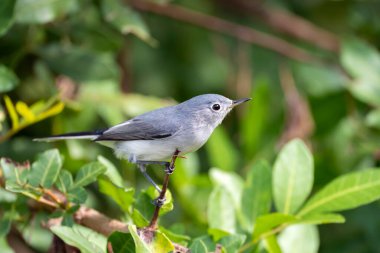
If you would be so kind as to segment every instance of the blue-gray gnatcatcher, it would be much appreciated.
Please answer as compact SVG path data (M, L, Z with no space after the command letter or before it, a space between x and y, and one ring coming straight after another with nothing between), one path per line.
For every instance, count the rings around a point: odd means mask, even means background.
M207 94L197 96L177 105L158 109L143 114L117 125L101 131L72 133L37 139L43 141L52 141L66 139L89 139L114 149L116 156L137 164L140 170L144 175L155 187L159 192L160 189L153 181L146 172L146 166L149 164L160 164L164 165L168 168L168 161L176 151L179 151L178 155L181 155L198 150L208 139L214 130L231 110L235 106L250 100L250 98L246 98L237 100L232 100L220 95L214 94ZM166 170L167 174L173 172Z

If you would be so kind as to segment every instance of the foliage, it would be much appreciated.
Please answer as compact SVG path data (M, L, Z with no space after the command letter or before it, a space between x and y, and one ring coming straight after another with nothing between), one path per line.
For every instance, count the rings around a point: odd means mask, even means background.
M379 4L375 1L265 1L252 7L249 1L172 1L70 0L2 0L0 11L0 252L14 252L8 243L17 233L34 251L46 252L58 241L75 247L84 252L106 252L111 244L113 252L169 252L182 246L196 252L292 252L377 252L380 225L376 218L379 211L380 184L379 159L380 102ZM160 215L159 229L151 234L153 240L146 240L148 226L154 211L152 200L159 196L131 164L116 159L110 150L95 143L77 140L50 143L32 142L34 138L62 133L105 128L150 110L175 104L202 93L220 93L232 98L253 97L252 101L234 110L216 130L203 149L178 159ZM107 231L80 220L86 210L106 219L110 218L119 227ZM153 165L148 171L157 182L162 182L164 171ZM301 30L306 32L308 38L302 38Z

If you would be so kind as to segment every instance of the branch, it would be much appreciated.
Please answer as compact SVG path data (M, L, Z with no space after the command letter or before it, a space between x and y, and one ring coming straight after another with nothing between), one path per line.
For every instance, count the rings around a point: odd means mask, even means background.
M276 52L287 57L298 61L313 62L321 62L317 58L305 50L294 46L286 41L248 27L227 21L220 18L194 11L178 6L170 4L162 5L142 0L133 0L126 2L137 10L156 14L167 17L194 25L231 36L245 42L258 45Z
M240 15L245 14L255 19L258 19L274 29L282 33L287 34L296 38L307 42L321 48L335 53L339 51L340 42L338 37L334 34L317 26L309 21L285 11L276 8L272 8L267 6L265 7L260 3L254 1L234 0L236 1L224 0L217 0L217 2L224 5L228 10L235 9Z
M158 220L159 212L161 208L161 205L156 205L156 207L151 221L148 227L148 230L156 230L157 228L157 224ZM169 181L170 173L166 172L162 189L158 198L160 200L164 200ZM176 160L180 151L177 149L174 153L171 160L169 167L169 169L174 169L175 163Z

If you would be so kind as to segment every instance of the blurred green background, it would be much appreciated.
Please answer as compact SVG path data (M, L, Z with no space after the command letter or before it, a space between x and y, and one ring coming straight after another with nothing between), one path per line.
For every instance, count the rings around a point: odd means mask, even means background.
M134 1L100 0L1 0L0 8L0 93L9 97L15 105L19 100L29 105L40 103L48 108L58 101L65 103L65 109L57 115L37 122L33 117L29 118L31 124L0 143L0 155L17 161L34 160L37 153L56 146L65 156L64 167L73 172L86 162L93 161L100 154L113 162L122 174L127 185L143 189L148 185L133 166L114 157L111 150L86 141L74 141L51 143L32 143L32 138L74 131L82 131L105 128L152 109L177 103L203 93L217 93L232 98L253 97L251 102L233 111L202 149L179 162L170 185L175 201L175 210L161 221L164 225L179 227L192 236L200 235L206 228L206 205L212 186L208 174L209 169L214 167L244 175L253 162L264 158L272 162L282 144L295 137L303 138L312 150L315 160L315 178L314 191L341 174L379 165L380 153L380 53L380 1L371 0L333 1L329 0L215 1L188 0L172 1L155 1L147 7ZM341 225L324 225L320 227L320 252L370 253L380 251L379 236L380 232L379 203L375 203L344 213L348 221ZM271 37L263 42L259 35L250 41L231 32L231 24L263 32ZM94 191L89 204L110 215L116 215L112 203ZM3 136L12 129L12 123L3 95L0 110L0 131ZM202 19L193 10L229 23L216 32L211 19ZM27 122L29 110L20 105L15 109ZM150 172L156 180L161 180L164 172L153 167ZM275 48L286 47L281 54L269 46L276 40ZM300 50L308 56L299 58L291 49ZM173 5L182 7L184 12L173 9ZM254 30L244 31L245 36Z

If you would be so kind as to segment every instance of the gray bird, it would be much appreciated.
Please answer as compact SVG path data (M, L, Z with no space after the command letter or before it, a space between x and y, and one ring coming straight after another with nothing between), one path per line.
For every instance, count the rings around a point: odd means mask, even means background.
M232 100L220 95L214 94L205 94L197 96L177 105L162 108L145 113L122 123L101 131L71 133L36 139L38 141L51 141L67 139L89 139L112 148L118 158L129 160L132 163L136 163L143 174L155 187L159 192L160 189L149 176L146 172L146 166L150 164L162 164L169 168L169 160L178 149L178 155L181 155L198 150L208 139L214 130L222 121L229 112L237 105L250 100L250 98L246 98L237 100ZM167 174L173 171L166 170Z

